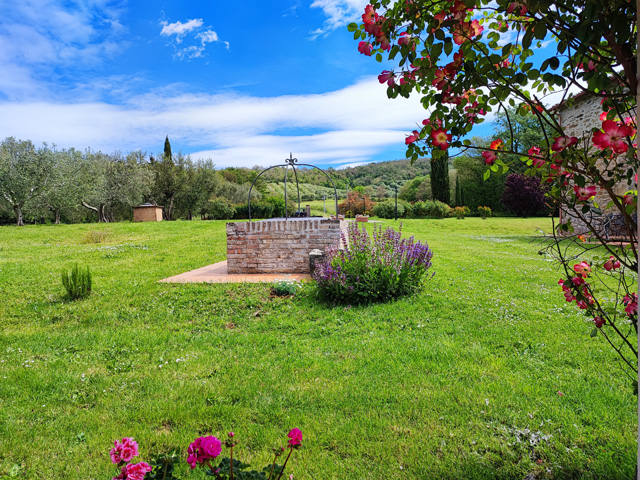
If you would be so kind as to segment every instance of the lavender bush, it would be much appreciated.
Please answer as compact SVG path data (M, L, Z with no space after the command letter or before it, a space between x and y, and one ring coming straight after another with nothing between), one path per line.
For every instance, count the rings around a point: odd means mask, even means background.
M342 249L336 248L328 250L324 262L317 266L314 276L320 293L323 297L341 303L355 304L386 300L413 293L421 289L431 264L432 253L427 244L415 242L413 237L401 239L401 229L397 232L390 228L383 231L381 227L373 226L372 237L363 226L361 230L355 222L348 226L347 236L342 238Z

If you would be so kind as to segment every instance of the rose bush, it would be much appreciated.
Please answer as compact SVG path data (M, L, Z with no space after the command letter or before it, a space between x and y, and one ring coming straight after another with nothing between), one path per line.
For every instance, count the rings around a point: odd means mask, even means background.
M547 251L563 265L565 294L577 298L576 304L594 325L593 335L600 333L615 350L635 379L637 375L637 314L634 305L637 286L637 191L635 175L638 169L636 134L637 77L636 2L622 0L573 2L569 0L374 0L366 8L361 23L348 25L355 38L370 44L370 56L380 62L385 58L398 67L385 70L379 80L386 87L388 98L418 94L429 118L415 120L423 125L408 135L406 157L414 160L429 154L435 159L446 157L448 148L480 150L487 166L485 180L493 173L506 173L515 161L523 161L526 175L542 179L547 189L547 204L563 212L563 221L554 226L554 240ZM515 142L513 129L509 127L509 139L497 138L488 148L473 143L467 136L489 113L503 111L510 126L510 112L533 119L545 140L520 152ZM571 135L558 120L552 106L542 102L549 93L561 91L560 101L569 108L575 101L567 92L569 85L580 91L581 101L594 100L602 105L599 127L585 133L583 138ZM587 261L594 269L587 280L572 269L576 260ZM600 246L604 259L594 254L593 246ZM613 270L610 256L621 266ZM578 223L584 226L581 232L574 228Z

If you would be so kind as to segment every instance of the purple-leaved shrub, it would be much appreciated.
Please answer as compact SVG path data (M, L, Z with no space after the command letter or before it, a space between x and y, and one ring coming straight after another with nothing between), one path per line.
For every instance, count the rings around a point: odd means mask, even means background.
M327 299L342 303L354 304L388 300L417 292L422 288L431 264L432 253L427 244L414 241L414 237L401 238L402 224L398 233L390 227L383 231L382 227L374 226L371 237L365 227L359 228L355 222L348 226L347 235L342 237L342 248L332 248L327 251L324 262L317 266L314 275L320 294Z

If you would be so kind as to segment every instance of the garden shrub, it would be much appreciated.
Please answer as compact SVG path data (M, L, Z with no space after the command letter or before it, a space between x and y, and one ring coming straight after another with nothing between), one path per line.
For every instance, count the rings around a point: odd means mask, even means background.
M296 294L298 289L301 288L301 284L293 280L277 280L272 283L271 288L271 294L274 296L292 296Z
M390 228L383 231L381 226L374 226L371 237L365 227L359 228L355 222L348 226L348 239L343 237L343 249L333 248L327 250L325 261L317 265L314 276L320 294L327 299L340 303L356 304L387 300L414 293L421 289L431 264L432 253L427 244L415 242L413 237L401 239L401 229L397 232Z
M480 215L481 215L482 219L485 219L492 216L492 211L490 207L484 206L479 206L477 210Z
M284 199L280 197L271 196L262 198L260 201L255 202L251 201L251 217L255 219L265 219L279 217L285 218L285 206ZM246 202L235 206L235 213L233 217L235 219L245 219L249 218L248 205ZM292 216L295 210L294 204L289 197L288 208L289 216Z
M430 209L428 215L428 217L441 219L446 218L450 215L451 207L445 203L435 200L437 201L429 202Z
M424 218L428 216L430 211L432 207L429 205L434 203L431 201L418 201L413 204L412 213L412 217L417 218Z
M395 218L395 200L386 200L381 202L376 203L373 209L373 213L376 217L387 219L391 219ZM404 217L405 211L405 203L398 201L398 218Z
M92 280L89 268L83 269L79 268L77 264L69 271L71 272L62 271L62 283L71 299L78 299L86 297L91 293L92 285Z
M223 197L215 197L208 201L207 210L211 218L215 220L230 219L234 216L236 209L229 200Z
M460 206L453 209L452 210L452 214L458 219L464 219L466 214L467 216L470 212L469 208L465 206Z
M514 173L508 175L502 197L502 202L506 209L522 217L532 216L543 212L545 208L546 197L539 177L535 176L527 176Z

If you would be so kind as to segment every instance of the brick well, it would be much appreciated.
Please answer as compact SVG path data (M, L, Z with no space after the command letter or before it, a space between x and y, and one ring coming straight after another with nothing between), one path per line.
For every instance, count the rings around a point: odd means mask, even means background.
M229 274L290 273L309 273L309 251L316 249L324 251L329 247L339 246L342 232L346 234L346 221L321 218L290 218L286 219L276 219L248 222L232 222L226 224L227 236L227 270Z

